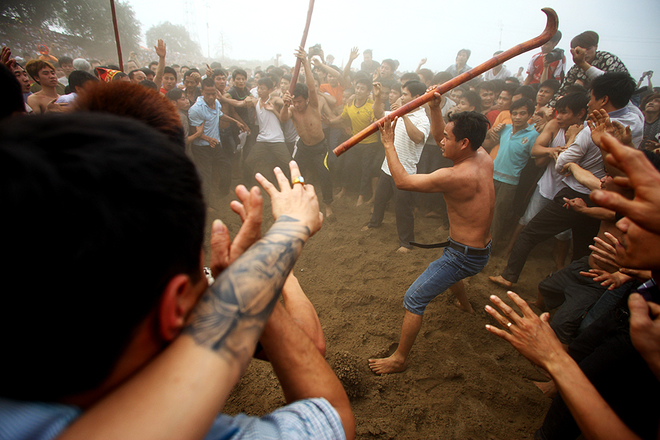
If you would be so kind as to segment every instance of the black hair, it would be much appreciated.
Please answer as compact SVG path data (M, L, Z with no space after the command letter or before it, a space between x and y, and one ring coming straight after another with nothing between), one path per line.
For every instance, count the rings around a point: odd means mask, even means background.
M501 91L499 92L505 92L509 93L510 97L512 98L516 91L518 87L515 84L511 84L505 83L503 86Z
M617 109L623 108L627 105L636 88L636 84L634 80L628 73L622 72L609 72L600 76L593 80L591 90L593 95L596 99L600 99L605 96L608 96L609 102Z
M408 72L401 75L400 79L404 84L409 81L421 81L420 77L417 73L413 72Z
M232 79L235 80L238 75L241 75L245 77L247 81L248 77L247 73L244 69L238 68L232 72Z
M258 80L257 84L266 86L269 90L274 88L274 83L272 79L268 76L264 76Z
M171 101L175 101L179 100L183 95L184 97L184 91L180 89L177 87L178 88L174 88L166 93L165 97Z
M483 81L476 86L477 91L482 89L495 92L499 89L498 88L497 84L492 81Z
M76 87L80 87L84 84L89 81L98 81L98 78L97 78L89 72L83 71L74 70L69 77L69 85L71 92L76 92Z
M550 40L552 42L557 43L561 40L562 36L562 35L561 31L557 30L557 31Z
M556 102L555 109L558 110L570 109L575 116L579 115L580 111L585 110L584 114L582 119L584 120L587 114L587 109L588 103L590 99L588 94L584 93L572 93L562 97Z
M63 56L59 58L58 63L59 67L63 67L63 64L68 64L73 65L73 60L71 57L65 56Z
M437 85L442 84L452 79L454 77L450 74L452 73L442 71L435 74L432 80L432 84Z
M448 122L454 122L452 132L456 140L469 139L471 150L475 151L481 146L486 136L490 124L486 116L481 113L473 111L468 112L453 113L449 117Z
M173 75L176 81L177 79L177 74L176 70L169 66L164 67L164 71L163 76L168 73Z
M183 76L184 80L186 78L194 73L201 73L195 68L190 68L184 72Z
M155 82L147 79L140 81L139 85L152 89L159 92L159 89ZM174 90L178 88L175 88L171 90Z
M597 46L599 41L599 36L596 32L592 31L586 31L576 36L571 40L570 47L574 49L579 46L586 49L592 47Z
M222 64L219 62L215 61L210 64L211 69L216 70L214 69L222 68Z
M461 53L462 52L466 54L466 59L469 59L471 55L471 50L469 49L463 48L457 52L457 55Z
M513 101L509 109L510 113L519 108L526 107L527 113L529 114L530 118L534 113L535 106L532 100L527 98L524 98Z
M539 89L543 87L546 87L552 89L555 93L559 90L560 86L560 82L554 78L550 78L545 81L539 85Z
M535 100L537 92L535 91L533 87L532 87L528 85L526 86L521 86L515 89L514 95L522 94L524 98L528 98L532 100Z
M152 69L144 67L144 68L137 69L141 71L145 74L145 75L155 77L155 73Z
M420 81L416 80L407 81L401 88L406 88L413 98L417 96L423 95L426 91L426 85Z
M187 273L194 282L200 279L200 256L204 234L205 210L198 173L179 145L175 145L163 134L137 121L108 114L75 112L9 120L0 125L0 194L4 206L13 215L1 216L2 249L13 256L2 267L6 292L16 292L3 298L5 310L29 312L31 323L25 326L25 313L6 313L0 324L2 334L13 336L3 341L3 353L13 361L4 364L4 370L12 379L0 383L0 396L19 400L51 401L93 389L103 382L130 341L135 330L158 305L163 290L174 275ZM36 249L47 263L36 269L29 263ZM48 358L48 367L35 376L33 367ZM44 227L43 212L48 212L47 233L34 233Z
M505 82L509 82L509 81L513 84L517 86L521 85L520 84L520 80L516 77L514 76L510 76L510 77L505 78Z
M423 69L419 69L418 73L423 82L429 81L429 82L433 81L433 77L434 77L433 71L427 68L421 68Z
M224 74L225 78L228 74L227 71L221 68L215 68L212 73L211 78L215 79L216 76L223 76Z
M209 77L205 77L201 82L201 86L202 90L204 87L211 87L215 88L216 87L215 83L213 79Z
M463 91L463 92L460 98L461 99L465 98L468 102L470 106L474 106L476 111L477 110L481 108L481 99L480 95L476 92L475 91L467 90L468 91Z
M362 84L366 85L368 91L370 92L372 89L372 81L371 81L367 78L361 77L357 79L356 80L356 85L358 84Z
M305 84L301 83L297 83L294 89L293 98L297 97L302 96L305 100L308 99L309 93L308 87Z
M381 64L388 64L391 68L393 72L396 71L399 66L399 62L397 60L389 59L384 59Z

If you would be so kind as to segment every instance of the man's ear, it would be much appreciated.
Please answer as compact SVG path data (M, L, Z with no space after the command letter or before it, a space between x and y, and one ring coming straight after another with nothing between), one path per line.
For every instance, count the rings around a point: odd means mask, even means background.
M190 312L197 302L198 297L195 286L188 275L184 274L179 274L170 279L162 293L158 311L158 328L160 337L166 342L170 342L179 335L183 327Z

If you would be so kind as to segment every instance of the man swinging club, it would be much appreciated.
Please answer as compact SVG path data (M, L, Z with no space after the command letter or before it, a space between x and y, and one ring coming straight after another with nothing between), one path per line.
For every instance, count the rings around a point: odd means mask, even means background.
M486 117L476 112L464 112L452 116L446 126L441 113L441 95L437 92L429 103L431 119L431 130L435 139L440 139L443 156L455 162L453 167L439 169L430 174L409 175L402 166L394 148L394 123L387 121L380 127L382 139L391 173L397 187L403 190L423 192L443 192L446 201L450 228L449 242L441 258L431 263L407 291L404 298L405 314L398 348L391 356L383 359L369 359L369 366L374 373L381 374L400 372L406 369L406 361L421 326L424 310L431 300L449 288L457 298L456 306L469 313L474 313L466 294L462 279L479 273L488 262L491 246L490 228L494 206L493 161L481 145L485 138L489 123Z

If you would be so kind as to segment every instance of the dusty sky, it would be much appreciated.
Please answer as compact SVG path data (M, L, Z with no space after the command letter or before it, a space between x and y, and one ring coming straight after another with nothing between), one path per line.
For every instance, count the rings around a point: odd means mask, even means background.
M434 71L443 70L452 63L458 50L464 47L473 50L468 64L473 67L492 57L492 53L500 48L504 50L540 34L545 27L546 19L540 8L550 6L557 12L563 37L558 46L566 51L569 67L573 64L568 50L571 38L584 30L595 30L600 36L599 49L611 52L620 57L637 80L645 70L655 70L655 85L660 85L660 34L659 30L660 0L601 1L591 0L559 0L543 2L532 0L489 1L387 0L372 1L316 0L306 47L320 42L326 54L334 54L336 65L343 66L352 47L357 46L361 50L371 48L377 61L390 57L400 61L399 71L414 70L421 58L429 58L426 66ZM294 64L293 50L300 42L308 8L308 0L225 2L205 0L162 0L157 3L145 0L128 0L146 32L151 26L164 21L187 25L187 15L196 25L198 38L205 56L210 45L211 57L220 54L221 33L225 41L225 54L238 59L272 59L278 53L282 54L281 63ZM526 67L532 54L538 49L504 63L514 73L520 65ZM362 59L361 54L354 64L358 67Z

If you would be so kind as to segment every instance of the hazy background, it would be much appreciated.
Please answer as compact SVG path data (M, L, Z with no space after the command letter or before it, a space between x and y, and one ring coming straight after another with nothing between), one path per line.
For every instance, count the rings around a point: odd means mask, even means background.
M343 66L352 47L357 45L361 51L371 48L377 61L392 57L400 62L399 71L413 71L421 58L429 58L426 67L436 71L443 70L453 63L457 51L464 47L473 50L468 64L473 67L492 57L492 53L499 49L504 50L540 34L545 27L546 19L540 8L550 6L557 12L563 37L558 46L566 51L568 66L573 64L568 50L571 38L586 30L596 31L600 36L599 48L619 56L637 80L645 70L654 70L657 74L654 79L660 86L660 0L621 1L563 0L548 2L514 0L506 2L489 1L383 0L376 2L337 0L316 0L306 48L320 42L326 55L333 54L339 67ZM164 21L187 26L193 38L200 43L203 54L219 59L222 53L234 59L274 60L276 54L282 54L281 63L294 65L293 50L300 42L308 8L308 0L229 2L216 2L205 0L161 0L157 2L142 0L129 0L144 33L152 26ZM514 74L520 66L526 67L536 49L504 63ZM362 54L353 65L359 68Z

